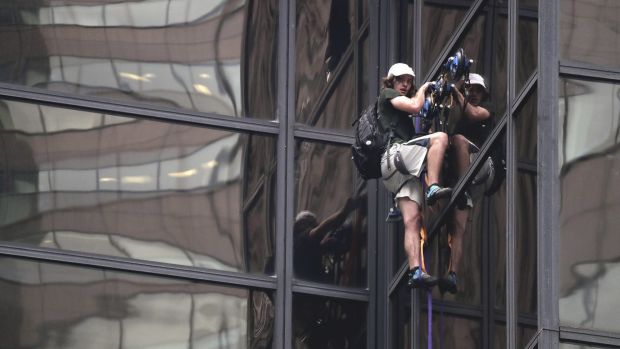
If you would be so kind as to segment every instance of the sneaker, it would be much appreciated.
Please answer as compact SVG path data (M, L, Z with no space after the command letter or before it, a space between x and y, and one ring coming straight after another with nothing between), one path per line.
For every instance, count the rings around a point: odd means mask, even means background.
M401 212L398 207L395 206L390 208L388 214L386 218L386 222L397 222L401 220L402 220L402 216Z
M418 267L416 267L412 270L410 270L407 285L412 288L431 288L437 284L438 280L437 278L430 275L423 271Z
M457 282L456 273L452 271L450 271L447 276L446 278L442 278L439 282L439 288L441 293L450 292L448 293L456 294L457 292Z
M460 210L464 210L468 207L468 203L472 200L470 195L468 191L466 190L458 197L457 202L457 208Z
M426 201L427 205L431 206L435 204L437 200L443 198L448 197L450 196L452 192L452 188L443 188L436 184L432 184L428 189L426 193Z

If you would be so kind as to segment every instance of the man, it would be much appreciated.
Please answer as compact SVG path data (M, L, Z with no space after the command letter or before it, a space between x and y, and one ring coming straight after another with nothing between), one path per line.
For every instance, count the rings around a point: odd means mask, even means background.
M469 84L464 85L464 81L460 81L452 91L458 108L457 119L451 118L449 123L454 125L450 138L451 151L450 156L451 164L458 178L464 175L470 165L470 154L483 144L491 128L490 123L491 114L484 104L488 96L488 91L483 77L479 74L469 73ZM439 285L441 292L449 292L453 294L457 292L457 274L462 254L462 245L469 213L473 205L472 199L466 190L459 198L457 205L453 212L452 217L447 224L449 234L450 256L450 263L447 277L441 279Z
M439 177L445 152L448 146L447 133L439 132L418 137L411 116L417 114L423 106L426 91L430 83L424 83L416 93L413 85L414 73L411 67L403 63L396 63L390 68L387 76L383 79L381 91L378 100L378 120L382 131L389 134L389 145L381 160L381 166L383 182L387 189L395 195L395 200L401 212L405 229L404 244L409 266L408 285L412 287L432 287L437 283L437 279L422 270L420 246L421 210L424 198L429 205L451 194L451 189L439 186ZM423 195L420 177L425 165L429 184L427 192Z

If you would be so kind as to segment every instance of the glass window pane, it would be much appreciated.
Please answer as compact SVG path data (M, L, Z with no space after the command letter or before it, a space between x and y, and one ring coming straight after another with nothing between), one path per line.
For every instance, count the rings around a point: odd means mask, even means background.
M618 57L620 53L620 33L618 29L618 23L620 19L620 3L616 0L561 0L560 5L560 58L615 68L620 67L620 61Z
M479 320L460 317L445 314L433 313L432 322L432 345L428 345L428 330L427 311L422 311L420 315L420 331L421 335L420 342L420 348L431 347L450 349L457 349L482 348L482 328Z
M422 55L422 68L415 73L420 76L426 76L432 66L438 58L439 54L445 45L451 38L456 28L461 22L465 14L468 9L467 5L463 6L457 6L430 4L425 3L422 8L422 45L421 49Z
M0 9L16 20L0 28L0 38L12 48L0 52L0 81L63 92L117 100L233 116L275 119L276 104L278 1L189 0L179 1L113 1L94 0L85 5L77 4L73 1L31 2L13 0L3 2Z
M3 315L0 319L0 341L3 347L16 349L37 348L61 348L65 349L100 348L159 348L164 342L168 347L219 348L245 348L249 342L252 348L271 348L274 323L272 295L261 291L149 276L91 268L86 268L14 258L0 258L0 288L2 292L0 303Z
M535 88L527 98L521 108L515 116L517 157L517 160L523 162L528 162L533 165L536 165L537 161L537 89Z
M274 212L275 187L270 183L275 175L276 137L235 132L65 109L5 100L0 100L0 172L1 176L0 213L1 240L45 247L222 270L271 274L273 270L274 242Z
M517 176L516 191L517 198L516 219L516 264L515 262L517 281L516 279L518 311L520 315L526 314L536 316L537 311L537 212L536 175L523 172L519 172Z
M495 309L505 309L506 291L506 206L506 193L505 170L502 166L498 166L491 188L487 190L491 195L489 198L490 211L489 242L489 251L491 260L490 271L491 273L490 278L494 287ZM499 144L495 147L494 160L495 165L501 163L501 159L505 159L505 131L500 140Z
M356 76L353 57L357 46L357 28L354 13L356 7L353 0L331 0L320 2L309 0L301 0L296 2L296 63L295 67L296 83L296 120L301 123L317 127L351 130L351 122L356 118L354 89ZM325 106L329 100L338 107L334 110Z
M294 333L293 348L297 349L316 348L332 348L349 349L366 348L366 329L367 307L365 303L327 298L309 295L293 294L293 329Z
M620 324L617 320L617 310L620 305L620 298L616 297L620 268L618 261L620 257L620 235L616 232L620 223L620 153L618 149L620 121L620 85L607 83L566 79L560 79L560 86L559 114L560 194L560 293L559 308L562 325L612 332L620 332Z
M365 287L367 267L367 235L366 210L367 204L366 183L359 178L350 158L350 146L339 146L323 143L304 141L298 141L296 165L296 216L294 224L294 269L296 277L304 280L355 287Z
M531 74L536 70L538 61L538 33L537 0L527 2L519 1L520 15L518 20L517 41L517 56L516 83L517 93L519 92Z
M516 335L517 339L517 348L526 348L532 339L536 334L537 330L536 326L527 326L520 324L518 326ZM494 344L493 348L505 348L507 344L506 339L506 327L504 323L501 324L497 323L493 327L494 332L493 334Z

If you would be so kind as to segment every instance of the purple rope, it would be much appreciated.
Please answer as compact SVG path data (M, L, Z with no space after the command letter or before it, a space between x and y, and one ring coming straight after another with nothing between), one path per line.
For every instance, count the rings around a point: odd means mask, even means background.
M431 289L427 289L427 311L428 317L427 315L428 321L428 336L427 347L428 349L432 349L432 293Z

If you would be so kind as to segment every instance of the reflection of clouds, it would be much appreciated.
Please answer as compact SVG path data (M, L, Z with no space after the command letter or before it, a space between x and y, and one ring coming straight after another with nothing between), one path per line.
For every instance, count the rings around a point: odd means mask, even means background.
M136 274L115 272L3 258L0 262L0 282L3 287L16 282L9 293L16 299L3 298L0 303L15 301L19 304L18 313L22 315L18 331L9 335L20 339L18 343L33 343L32 347L73 349L98 348L187 348L189 343L198 348L220 348L224 336L228 348L244 348L251 331L248 331L248 291L242 289L144 276Z
M562 140L562 148L559 154L560 167L565 166L581 157L605 151L617 143L618 131L620 127L620 98L616 97L620 89L620 85L607 83L578 80L563 79L560 90L566 95L559 99L560 123L558 138Z
M620 288L620 261L611 263L585 263L574 266L574 271L579 282L570 293L560 298L559 302L560 318L563 324L571 325L577 327L586 327L606 331L616 332L620 331L620 327L617 320L620 312L620 299L617 292Z
M210 58L209 63L191 65L187 64L141 62L137 62L120 59L107 59L64 56L51 56L50 63L49 83L63 83L78 86L102 89L101 94L105 89L118 90L137 94L142 97L156 101L160 99L168 101L179 107L227 115L235 115L234 106L241 106L241 78L240 63L238 59L214 60ZM218 77L223 78L230 87L230 91L225 91L222 86L222 82ZM238 110L239 115L243 112ZM231 90L233 101L230 95Z
M176 24L183 24L199 20L203 20L220 15L223 7L228 2L224 0L151 0L147 1L125 1L106 4L82 5L61 5L49 7L41 7L36 14L24 11L20 14L26 24L35 25L75 25L91 27L116 26L141 27L149 27ZM237 6L243 6L245 1L239 1Z

